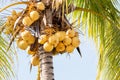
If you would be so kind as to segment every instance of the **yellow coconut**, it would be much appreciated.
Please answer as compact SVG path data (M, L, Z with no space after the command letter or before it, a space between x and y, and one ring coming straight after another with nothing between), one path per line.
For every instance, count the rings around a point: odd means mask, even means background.
M38 12L37 11L34 11L30 12L30 18L33 20L31 21L35 21L38 20L40 16Z
M25 41L31 40L31 37L32 35L30 31L24 30L26 31L21 32L21 36L23 40L27 40Z
M18 36L15 40L17 45L20 41L22 41L23 40L21 36Z
M51 52L53 49L54 48L53 45L47 42L43 45L44 50L47 52Z
M22 22L25 26L29 26L33 23L29 16L27 16L23 18Z
M33 55L37 52L33 51L30 50L30 46L28 46L28 48L26 50L28 54Z
M60 41L56 47L56 51L58 52L62 52L65 51L65 45L61 42Z
M75 47L71 45L67 45L69 46L66 46L66 52L70 53L74 51Z
M32 56L31 60L31 64L34 66L35 66L39 65L39 61L40 63L39 58L39 57L35 55L36 56Z
M59 42L59 40L56 35L51 35L53 36L50 36L48 40L50 44L54 45L55 48Z
M68 29L66 33L66 35L70 37L74 37L75 35L75 31L72 29Z
M63 41L66 35L65 31L59 31L54 35L56 35L59 40L59 41Z
M43 44L48 40L47 35L41 35L39 41L38 39L38 43Z
M71 44L72 40L69 36L66 36L64 40L63 41L64 45L66 45L66 46L70 44Z
M27 39L28 44L33 44L35 41L35 37L31 35L28 40Z
M74 47L78 47L80 43L80 41L78 37L73 37L72 40L72 44Z
M22 40L21 40L17 42L17 46L21 49L24 50L28 47L28 43L26 41Z
M43 2L38 2L36 5L36 7L40 10L44 10L45 8L45 6Z

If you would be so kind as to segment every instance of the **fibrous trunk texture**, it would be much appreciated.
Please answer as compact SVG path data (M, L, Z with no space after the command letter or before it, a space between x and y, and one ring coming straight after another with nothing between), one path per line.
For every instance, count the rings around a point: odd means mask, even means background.
M40 71L41 69L40 79L43 80L54 80L53 66L53 59L52 52L45 52L42 45L39 46L39 51L38 51L40 55L40 69L41 67ZM52 12L49 7L45 10L46 21L46 25L52 25ZM50 6L52 4L50 2L53 0L41 0L46 6ZM44 25L45 27L45 25L42 21L41 26L41 28L42 26L41 31Z
M46 52L44 51L42 46L39 46L40 62L40 64L41 72L40 70L41 74L40 73L41 80L54 80L53 66L53 60L52 53L50 52Z

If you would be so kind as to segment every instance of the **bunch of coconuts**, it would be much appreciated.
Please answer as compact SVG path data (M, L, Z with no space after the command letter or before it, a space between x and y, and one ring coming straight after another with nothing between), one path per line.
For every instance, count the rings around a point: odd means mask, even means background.
M67 28L69 29L62 31L64 30L58 30L55 32L51 34L45 34L45 33L40 35L38 39L38 42L36 43L43 45L43 47L44 51L49 52L53 51L53 55L60 53L62 53L62 54L66 52L68 53L72 53L76 47L78 47L80 43L78 32L77 33L74 29L70 28ZM37 2L32 5L36 8L34 10L34 8L24 14L24 15L20 21L20 25L17 27L22 26L23 28L18 32L20 33L16 36L18 36L16 40L17 45L20 49L25 50L26 50L26 52L30 55L32 55L31 62L31 63L33 66L37 66L38 65L40 61L39 60L39 56L37 54L37 50L31 50L31 44L32 46L35 42L36 38L35 38L34 34L31 33L31 31L25 29L27 26L27 28L31 27L32 24L39 19L41 15L40 16L40 11L46 10L45 9L45 5L41 2ZM6 25L10 28L6 34L9 34L13 32L14 34L13 30L14 32L14 26L15 22L20 15L22 14L21 12L17 13L15 12L17 11L13 11L12 13L12 17L9 16L6 22L7 23ZM10 26L12 22L12 29ZM10 24L8 24L9 22ZM6 29L7 31L7 28Z
M25 50L26 50L29 55L32 55L31 62L31 63L33 66L37 66L39 63L39 58L36 54L36 51L32 51L30 48L30 45L34 44L35 40L35 39L34 35L29 31L24 29L19 32L20 34L18 38L16 40L17 45L20 49ZM38 20L40 16L39 12L44 10L45 9L45 5L41 2L37 2L39 3L35 3L34 6L35 8L36 6L36 9L32 9L30 12L26 13L22 19L22 24L21 22L22 26L27 27L28 27L37 20ZM11 29L13 29L12 27ZM15 19L16 21L16 18ZM14 25L14 22L13 23Z
M39 57L36 55L35 55L37 51L32 51L30 48L30 46L35 42L35 38L31 33L31 32L26 30L22 32L21 32L20 36L16 39L17 46L21 49L23 50L27 50L25 51L30 55L32 55L31 62L31 63L33 66L37 66L39 63Z
M34 9L29 12L29 10L25 15L24 13L24 17L22 19L22 23L18 23L21 24L18 26L23 27L23 26L26 27L27 26L28 27L34 22L39 19L40 16L38 11L43 11L45 9L45 5L41 2L37 2L39 3L35 3L34 6L37 8L35 9ZM5 26L6 26L4 30L4 33L10 35L8 34L13 34L14 33L14 29L15 21L21 16L22 12L18 12L18 14L14 9L11 13L11 16L8 16L6 21Z
M65 32L66 31L58 31L55 33L51 35L43 34L42 34L38 40L38 43L43 45L43 49L47 52L55 51L54 52L53 56L54 55L59 54L59 53L63 53L67 52L68 53L72 53L76 47L78 47L80 43L78 32L74 32L76 31L73 29L69 29ZM34 43L35 42L35 38L31 33L31 32L26 30L20 33L22 34L20 36L16 41L18 47L23 50L26 50L29 55L33 55L31 60L31 64L35 66L39 64L39 57L36 55L35 54L38 52L36 51L31 51L30 49L30 45Z
M17 19L21 14L21 12L19 12L17 13L14 9L11 13L11 16L7 16L7 19L5 25L4 33L10 35L8 34L13 34L13 32L14 24Z
M69 53L73 52L75 48L79 46L80 42L78 32L74 32L76 31L73 29L69 29L66 31L58 31L55 33L51 35L47 35L45 34L41 35L38 41L39 44L43 44L43 48L46 52L50 52L54 50L55 54L68 52Z
M25 25L23 26L28 26L28 27L34 22L39 19L40 15L38 11L43 11L45 9L45 5L41 2L37 2L39 3L34 4L34 7L36 7L36 9L34 9L30 12L27 13L29 14L25 14L27 15L23 18L22 23L23 24Z

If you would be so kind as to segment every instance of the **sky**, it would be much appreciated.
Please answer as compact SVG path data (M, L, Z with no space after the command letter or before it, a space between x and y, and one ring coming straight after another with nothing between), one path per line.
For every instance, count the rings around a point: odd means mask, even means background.
M93 40L92 39L88 39L88 38L83 37L79 39L81 39L80 50L81 48L82 58L80 56L76 50L71 54L70 55L66 54L54 56L53 62L54 68L55 80L96 80L97 69L98 55L97 57L98 51ZM24 51L19 50L18 57L19 61L18 74L18 80L34 80L36 79L37 71L37 67L33 67L31 73L30 70L30 60L31 56L27 56L29 55Z

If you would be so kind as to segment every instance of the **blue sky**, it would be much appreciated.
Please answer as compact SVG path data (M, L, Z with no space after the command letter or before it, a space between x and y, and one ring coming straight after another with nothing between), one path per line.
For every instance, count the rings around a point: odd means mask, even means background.
M80 48L81 48L81 52L83 56L82 59L79 55L75 49L74 53L69 56L68 54L60 55L55 56L54 59L54 66L55 80L96 80L97 68L97 63L98 59L97 54L98 54L97 49L92 39L90 39L83 37L81 41ZM18 56L19 60L18 78L18 80L35 80L36 78L37 73L36 70L37 72L37 67L33 67L32 71L31 72L30 74L30 67L29 69L30 64L30 60L31 56L28 56L26 52L24 51L19 50Z

